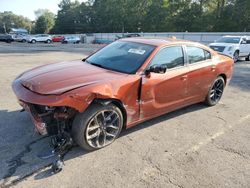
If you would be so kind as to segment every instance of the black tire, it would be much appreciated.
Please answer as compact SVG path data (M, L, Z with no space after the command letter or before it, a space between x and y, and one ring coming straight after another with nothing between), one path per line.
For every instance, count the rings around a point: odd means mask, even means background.
M250 61L250 53L245 59L245 61Z
M6 42L8 43L10 43L13 42L9 39L8 38Z
M235 63L238 61L239 61L239 51L238 50L234 52L233 58Z
M220 76L216 78L212 84L208 92L205 102L208 106L213 106L217 104L220 100L223 94L225 86L225 81L223 77ZM218 84L218 82L220 87L217 91L215 88Z
M27 41L24 39L22 39L22 43L25 43Z
M77 114L74 119L73 121L72 130L72 137L75 142L82 148L86 150L91 151L103 148L115 141L115 140L119 135L122 129L123 125L123 116L121 110L116 106L112 104L111 103L107 105L103 105L95 103L90 106L85 112ZM87 128L93 119L99 113L103 111L104 110L106 110L115 111L118 116L119 114L119 118L120 118L116 136L114 137L112 142L100 147L92 147L88 142L86 136Z
M52 40L49 39L45 42L49 44L52 43Z
M37 43L36 42L36 40L32 39L31 42L33 44Z

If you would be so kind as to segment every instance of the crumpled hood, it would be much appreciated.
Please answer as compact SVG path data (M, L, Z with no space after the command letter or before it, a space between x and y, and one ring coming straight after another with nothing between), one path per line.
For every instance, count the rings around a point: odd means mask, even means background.
M93 84L100 82L105 82L103 81L118 79L127 76L126 74L111 71L97 67L81 61L74 61L72 62L64 62L46 65L39 67L35 68L24 73L17 78L23 86L34 92L41 94L60 94L76 88L87 86Z

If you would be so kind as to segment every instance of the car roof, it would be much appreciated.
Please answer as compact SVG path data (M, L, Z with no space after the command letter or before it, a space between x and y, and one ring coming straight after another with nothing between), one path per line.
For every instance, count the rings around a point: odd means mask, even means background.
M146 44L156 46L163 46L173 44L180 44L184 43L193 44L198 45L196 44L203 45L198 43L186 40L178 39L174 37L170 38L166 38L152 37L133 37L135 38L131 37L133 38L124 38L119 40L123 41L134 42Z

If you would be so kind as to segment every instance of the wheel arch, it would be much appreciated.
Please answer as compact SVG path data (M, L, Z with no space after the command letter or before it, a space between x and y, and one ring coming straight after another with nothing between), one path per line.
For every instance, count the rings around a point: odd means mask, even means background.
M118 100L120 99L109 98L107 99L97 98L95 99L94 99L92 103L99 103L103 105L107 105L111 103L118 107L121 111L123 116L123 128L127 127L126 126L127 120L127 112L122 102L123 101Z
M224 80L226 85L227 81L227 78L226 74L222 74L224 73L220 74L219 73L218 77L221 76Z

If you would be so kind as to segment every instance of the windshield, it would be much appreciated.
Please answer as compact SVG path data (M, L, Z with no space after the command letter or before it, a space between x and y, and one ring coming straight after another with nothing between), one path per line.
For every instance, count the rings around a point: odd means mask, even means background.
M87 59L86 62L103 68L120 72L124 73L133 74L139 69L155 48L155 46L131 42L119 41L117 41L105 47Z
M217 42L226 43L240 43L240 37L223 37L218 40L217 41Z

